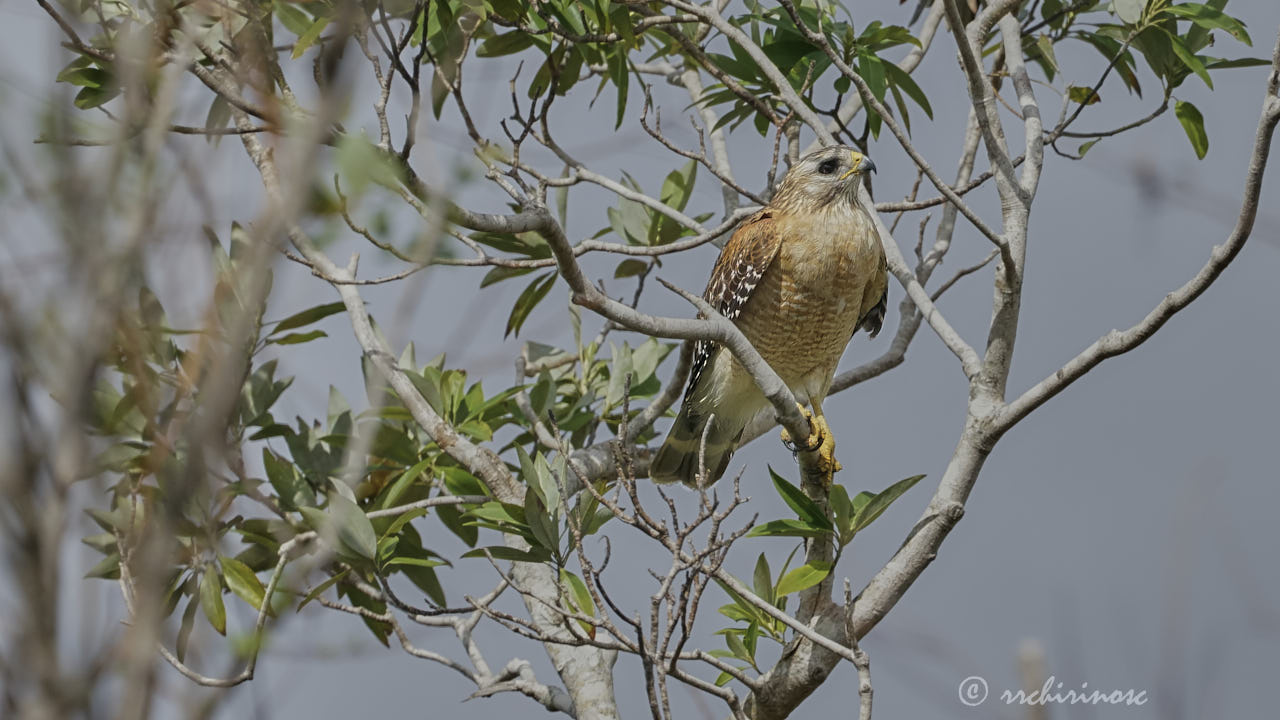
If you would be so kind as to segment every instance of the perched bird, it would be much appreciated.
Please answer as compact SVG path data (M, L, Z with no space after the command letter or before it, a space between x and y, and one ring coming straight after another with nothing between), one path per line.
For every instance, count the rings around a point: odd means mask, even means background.
M871 160L852 148L834 145L808 154L791 167L770 203L736 230L716 261L703 298L736 325L801 402L812 405L815 432L828 432L821 407L847 343L858 329L865 329L874 337L881 327L886 310L887 266L884 251L870 213L857 199L864 172L876 170ZM695 344L685 401L664 443L650 462L650 476L657 482L681 481L691 486L710 485L722 476L746 426L774 411L753 380L727 349L706 340ZM699 479L699 451L705 431L705 477Z

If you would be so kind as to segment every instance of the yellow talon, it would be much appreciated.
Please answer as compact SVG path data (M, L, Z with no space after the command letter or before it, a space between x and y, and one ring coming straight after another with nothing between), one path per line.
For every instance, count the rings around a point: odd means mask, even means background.
M784 445L796 452L812 452L821 448L825 440L825 420L819 415L816 423L812 413L801 404L797 403L799 410L808 422L810 427L810 435L803 444L796 443L786 428L781 429L781 438Z
M781 434L783 443L794 452L807 454L814 453L817 457L802 458L802 465L806 462L812 463L812 469L816 469L822 477L824 486L830 486L834 474L843 468L835 456L835 436L820 409L816 415L800 405L800 411L810 423L811 433L804 444L795 443L787 429L782 429Z
M823 438L821 445L817 449L820 465L829 480L832 474L841 470L842 466L835 457L835 445L834 434L831 430L824 416L819 415L817 419Z

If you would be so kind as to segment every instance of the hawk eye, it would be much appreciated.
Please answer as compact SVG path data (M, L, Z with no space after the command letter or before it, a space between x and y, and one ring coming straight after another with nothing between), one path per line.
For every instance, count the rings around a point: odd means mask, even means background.
M825 160L819 164L818 169L819 173L826 175L834 174L839 164L838 160L834 158Z

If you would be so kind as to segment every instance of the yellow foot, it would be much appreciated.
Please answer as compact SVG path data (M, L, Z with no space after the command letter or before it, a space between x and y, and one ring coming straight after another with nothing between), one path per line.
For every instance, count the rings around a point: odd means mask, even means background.
M835 457L835 445L834 434L831 430L824 416L819 415L816 419L822 434L822 442L817 450L819 467L827 477L829 485L832 474L841 470L842 466Z
M813 414L803 406L797 403L800 412L808 421L810 428L810 435L803 444L796 443L786 428L781 429L781 440L786 447L794 452L812 452L819 449L823 444L825 437L823 430L826 421L819 415L816 423Z
M784 444L794 452L803 453L807 456L801 458L802 466L808 464L812 471L816 471L822 478L823 485L829 487L833 480L833 474L843 468L835 456L835 439L824 415L814 415L801 406L801 413L809 420L811 432L810 436L803 445L794 443L788 431L784 428L781 433ZM817 457L809 456L810 452Z

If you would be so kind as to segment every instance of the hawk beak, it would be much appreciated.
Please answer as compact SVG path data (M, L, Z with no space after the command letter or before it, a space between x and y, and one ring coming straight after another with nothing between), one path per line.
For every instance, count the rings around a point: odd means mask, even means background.
M853 162L850 169L839 180L844 180L856 173L868 171L874 172L876 168L875 164L870 158L855 151L851 151L851 159Z

